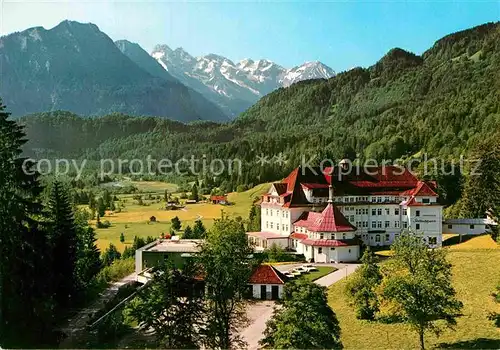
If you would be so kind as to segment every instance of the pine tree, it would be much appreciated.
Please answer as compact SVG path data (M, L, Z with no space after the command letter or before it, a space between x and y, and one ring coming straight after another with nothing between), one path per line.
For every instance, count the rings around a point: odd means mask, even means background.
M254 205L253 204L250 210L247 228L248 233L249 232L257 232L261 231L261 214L259 209Z
M59 306L64 307L70 305L77 292L76 262L77 260L77 230L74 216L67 191L60 182L56 180L52 185L48 206L48 215L50 222L50 241L52 252L52 270L54 273L54 281L55 291L54 296L55 300Z
M193 237L193 231L189 225L184 229L184 231L182 237L184 239L192 239Z
M41 215L41 206L38 200L41 190L38 181L38 175L33 170L33 165L19 157L25 141L25 135L21 127L11 120L0 100L0 347L40 347L50 341L52 323L50 310L52 305L50 289L51 284L50 257L46 234L37 220Z
M106 206L104 201L102 197L99 197L98 201L97 202L97 209L99 217L103 217L105 214Z
M176 215L175 217L171 219L171 226L173 230L180 230L181 226L181 222L179 218Z
M191 191L191 195L190 195L189 199L197 201L199 200L198 187L196 182L195 182L192 187Z
M117 250L116 246L111 243L110 244L108 248L107 248L102 257L102 261L104 266L109 266L116 260L120 259L121 257L121 253Z
M193 238L196 239L205 239L206 237L206 229L203 224L201 220L196 220L193 229Z
M77 215L75 219L77 227L77 257L76 272L77 280L80 292L85 292L93 280L97 275L101 269L102 266L100 258L100 252L96 244L97 239L96 238L94 229L89 226L87 220L81 218Z

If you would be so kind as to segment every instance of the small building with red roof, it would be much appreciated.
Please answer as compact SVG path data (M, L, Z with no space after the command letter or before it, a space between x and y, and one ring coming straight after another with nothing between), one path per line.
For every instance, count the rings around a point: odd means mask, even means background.
M282 298L283 289L284 285L287 280L287 277L273 266L262 264L255 268L249 280L249 286L251 289L253 298L265 300L276 300Z

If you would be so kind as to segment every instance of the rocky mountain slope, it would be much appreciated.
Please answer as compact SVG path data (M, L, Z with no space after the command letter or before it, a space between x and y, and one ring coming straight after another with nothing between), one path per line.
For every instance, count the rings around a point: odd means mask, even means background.
M68 21L64 21L50 30L38 27L15 33L0 38L0 95L14 116L46 111L65 110L91 116L120 112L135 115L151 115L165 117L186 122L200 120L227 121L226 115L215 105L166 74L159 77L150 70L141 68L119 50L112 40L95 25Z
M238 114L254 104L258 99L280 87L286 87L296 82L309 79L329 78L335 75L333 70L320 62L307 62L302 65L289 69L283 67L273 62L264 59L255 61L250 59L246 59L236 63L225 57L213 54L197 57L192 56L182 48L172 49L166 45L157 45L151 54L170 74L186 85L196 90L212 101L216 103L229 114L234 115Z

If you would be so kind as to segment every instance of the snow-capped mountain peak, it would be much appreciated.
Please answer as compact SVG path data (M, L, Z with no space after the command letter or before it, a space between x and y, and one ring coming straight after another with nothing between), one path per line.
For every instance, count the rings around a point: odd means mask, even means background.
M261 97L280 87L285 87L301 80L319 78L329 78L335 74L332 69L318 61L308 62L293 68L287 69L267 59L254 60L249 58L244 59L236 63L223 56L215 54L209 54L204 56L194 57L181 48L173 50L166 45L157 45L151 54L169 73L186 85L196 90L223 108L229 114L234 115L241 112L253 104Z

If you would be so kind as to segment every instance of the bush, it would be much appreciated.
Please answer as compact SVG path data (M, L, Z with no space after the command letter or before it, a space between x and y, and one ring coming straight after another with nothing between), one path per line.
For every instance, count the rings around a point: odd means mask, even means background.
M134 272L135 266L135 260L132 258L126 259L116 260L110 265L103 268L97 276L99 284L109 285L108 284L119 280L129 275Z

